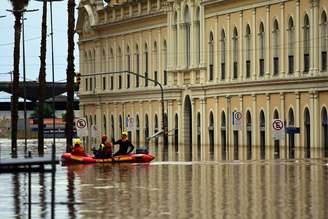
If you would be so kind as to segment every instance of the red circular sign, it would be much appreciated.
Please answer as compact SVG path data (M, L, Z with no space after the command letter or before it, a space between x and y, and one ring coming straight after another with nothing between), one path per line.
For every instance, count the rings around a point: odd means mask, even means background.
M281 130L283 127L284 126L282 121L280 120L275 120L272 125L273 127L273 129L277 130Z

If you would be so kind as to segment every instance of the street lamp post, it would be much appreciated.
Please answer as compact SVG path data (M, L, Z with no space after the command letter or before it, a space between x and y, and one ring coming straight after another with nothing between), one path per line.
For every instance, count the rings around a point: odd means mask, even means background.
M30 10L24 10L24 11L22 14L22 35L23 57L23 84L24 102L24 152L25 158L27 155L27 118L26 109L27 111L26 102L26 72L25 47L25 22L26 18L24 18L24 12L34 12L38 11L38 9L34 9Z
M165 116L164 97L164 89L161 83L160 83L156 80L150 78L134 72L128 71L119 71L117 72L100 73L94 74L81 75L81 77L95 77L98 75L106 75L121 74L123 73L135 75L135 76L143 78L152 82L159 86L161 90L161 103L162 119L162 123L163 139L163 143L165 148L165 150L168 145L167 139L168 133L167 125L165 120Z

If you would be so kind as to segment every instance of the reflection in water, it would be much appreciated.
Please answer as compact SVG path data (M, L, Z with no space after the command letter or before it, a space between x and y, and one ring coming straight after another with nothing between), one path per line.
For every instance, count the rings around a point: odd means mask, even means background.
M320 160L294 161L284 161L280 160L264 161L184 161L187 156L182 153L169 152L168 161L160 161L164 156L157 156L157 160L149 164L108 164L57 166L55 186L56 190L56 205L52 209L51 186L51 173L32 173L32 218L50 218L54 209L56 218L173 218L279 218L327 218L328 212L328 185L328 168L327 161ZM0 174L0 217L5 218L26 218L27 208L24 204L26 200L26 184L23 174ZM172 156L181 161L173 161ZM193 156L197 158L197 152ZM158 148L160 154L162 149Z

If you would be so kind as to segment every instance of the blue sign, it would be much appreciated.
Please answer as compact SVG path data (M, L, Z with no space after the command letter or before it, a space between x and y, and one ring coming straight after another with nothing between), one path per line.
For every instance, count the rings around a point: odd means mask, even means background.
M296 134L300 133L300 128L298 127L287 127L286 129L286 133L289 134Z

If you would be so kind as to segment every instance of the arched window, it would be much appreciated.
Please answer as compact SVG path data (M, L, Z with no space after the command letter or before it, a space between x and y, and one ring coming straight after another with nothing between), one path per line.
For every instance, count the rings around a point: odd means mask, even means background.
M225 32L222 28L221 33L221 40L220 38L221 46L221 80L225 80L225 79L226 73L225 75L226 69L226 62L225 64L226 58L226 37Z
M128 45L126 49L126 53L127 71L130 72L131 70L131 59L130 48ZM127 80L126 82L127 88L130 88L130 74L128 74L130 73L126 74Z
M105 72L106 70L106 62L107 64L106 59L106 53L105 49L102 49L102 53L101 64L101 72Z
M120 135L123 131L123 122L122 117L123 116L119 115L119 122L118 120L119 124L119 127Z
M137 44L136 43L135 50L135 59L136 67L135 65L136 72L138 75L137 74L136 77L136 87L139 87L139 76L137 76L140 74L140 57L139 48Z
M222 160L226 160L227 158L227 133L226 120L226 116L224 111L222 111L221 116L221 145L222 149L221 147Z
M321 112L322 128L322 132L321 130L322 136L322 144L324 148L324 157L328 157L328 125L327 112L326 107L323 107Z
M122 62L122 52L120 47L118 47L117 61L118 71L122 71L123 70L122 67L123 69ZM122 87L122 77L121 75L122 74L118 75L118 89L121 89Z
M167 85L167 45L166 40L164 40L163 47L163 70L164 68L163 77L163 84L166 85Z
M295 134L293 133L289 133L288 136L288 141L289 159L294 159L295 157ZM294 113L292 108L290 108L288 112L288 122L287 124L289 128L290 128L294 127L295 123L294 117Z
M153 69L154 73L153 78L155 81L158 81L158 52L157 43L158 42L154 41L153 50ZM156 86L156 84L153 85Z
M201 34L200 29L200 9L198 6L196 10L195 27L195 33L194 37L195 35L196 45L196 53L195 51L196 59L196 63L199 64L200 62L200 37L201 39L200 34Z
M215 132L214 127L215 129L214 124L214 117L213 112L210 112L209 121L209 140L210 152L210 156L212 160L214 157L214 130Z
M191 42L190 40L191 36L190 31L191 24L190 26L191 21L189 9L189 8L186 4L184 12L185 30L185 52L186 64L185 62L187 69L190 65L190 46Z
M293 19L291 16L288 21L288 56L288 74L293 74L294 72L294 53L295 35L295 31Z
M178 118L178 114L175 114L175 118L174 133L174 140L175 152L178 152L178 142L179 144L178 133L179 125Z
M145 87L149 86L148 85L148 66L149 62L148 57L148 47L146 43L144 46L144 69L145 73L144 71L145 81Z
M111 138L115 138L115 130L114 117L115 116L111 115Z
M259 76L262 77L264 76L264 69L265 65L264 56L264 48L265 46L264 41L265 37L264 26L262 22L261 21L259 28L259 59Z
M278 46L279 40L279 27L278 22L275 18L273 25L273 30L272 34L273 40L273 73L276 77L279 73L279 44Z
M279 159L280 157L280 141L278 140L274 140L274 157L275 159ZM279 119L279 114L277 110L274 110L273 117L275 119Z
M260 113L260 128L259 126L260 130L260 159L265 159L265 140L266 142L265 135L265 116L263 110L261 110Z
M103 128L104 134L108 135L107 134L107 122L106 115L103 115Z
M323 11L321 17L321 70L323 71L327 71L327 43L328 37L327 20L327 16L325 11Z
M233 56L233 79L237 79L238 77L238 32L236 26L233 31L233 36L232 40L233 40L232 46Z
M303 40L304 46L304 71L305 73L309 72L310 60L310 24L309 19L307 13L304 18L304 28L303 26L304 34L304 42Z
M247 159L250 160L252 159L252 120L250 111L247 111L246 116L246 129L247 145Z
M155 114L154 123L155 123L154 126L154 132L157 133L158 131L158 118L157 114ZM158 145L159 141L158 143L158 137L155 137L155 149L157 153L158 149Z
M252 49L251 40L251 30L249 25L247 23L246 30L245 40L246 54L246 78L250 78L251 74L251 47Z
M140 124L139 117L140 116L136 115L136 144L138 148L140 145Z
M209 81L212 81L214 77L214 41L213 32L210 32L209 39L209 44L208 42L209 48Z
M198 159L202 158L201 157L201 116L199 111L197 114L197 151Z
M311 156L310 148L311 142L311 125L309 109L307 108L305 108L304 113L304 138L305 154L305 158L310 158Z
M148 114L145 114L145 119L144 123L145 121L144 125L145 123L144 130L144 134L145 140L144 140L146 145L148 145L149 130L149 123Z
M111 72L115 71L114 55L113 48L110 48L109 53L109 71Z

